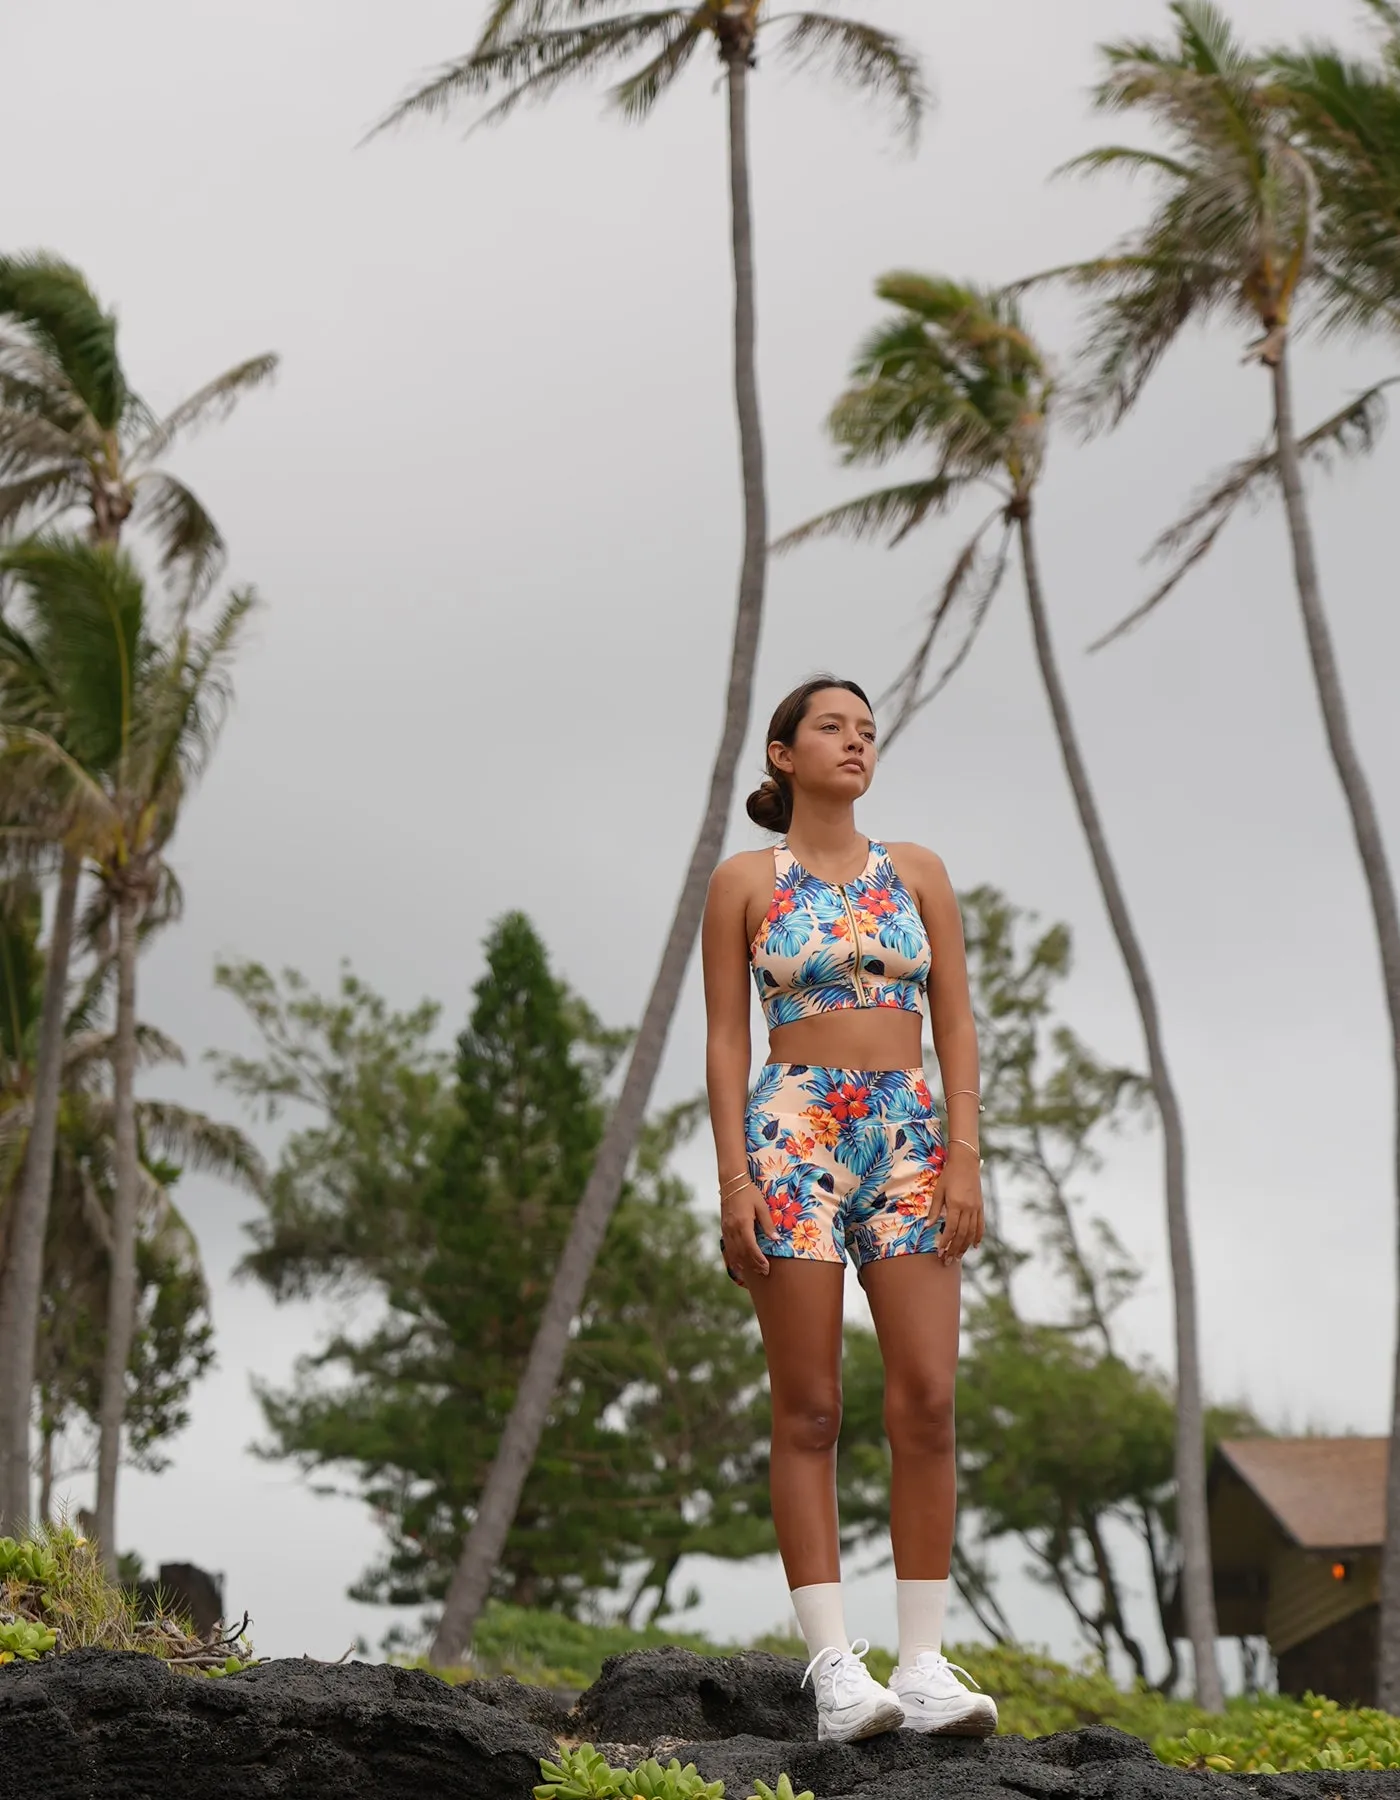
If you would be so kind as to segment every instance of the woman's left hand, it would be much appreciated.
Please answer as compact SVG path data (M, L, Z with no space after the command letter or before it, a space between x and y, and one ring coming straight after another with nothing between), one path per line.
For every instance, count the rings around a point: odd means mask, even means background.
M980 1159L965 1147L955 1143L949 1146L946 1160L933 1195L933 1217L943 1217L944 1224L939 1239L937 1254L946 1263L959 1262L967 1250L976 1248L982 1243L984 1232L984 1208L981 1188Z

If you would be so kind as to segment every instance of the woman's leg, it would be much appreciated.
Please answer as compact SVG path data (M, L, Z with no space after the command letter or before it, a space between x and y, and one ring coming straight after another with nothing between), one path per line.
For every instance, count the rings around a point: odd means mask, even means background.
M840 1581L836 1493L836 1448L841 1419L841 1362L844 1265L793 1258L771 1258L768 1274L748 1281L763 1339L770 1378L772 1413L770 1479L773 1520L790 1589Z
M885 1368L884 1420L892 1457L890 1530L898 1582L946 1581L949 1577L956 1508L954 1396L960 1325L960 1269L929 1253L897 1255L866 1264L860 1275L869 1301Z

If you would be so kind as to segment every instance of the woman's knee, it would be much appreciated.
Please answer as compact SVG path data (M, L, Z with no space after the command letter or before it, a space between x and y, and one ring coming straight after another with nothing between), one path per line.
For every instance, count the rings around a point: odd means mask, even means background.
M907 1378L887 1383L884 1411L886 1433L893 1450L927 1454L951 1453L955 1444L955 1383L952 1373L924 1375L914 1379Z
M834 1450L839 1436L842 1416L842 1397L839 1389L821 1391L814 1388L795 1396L773 1397L773 1446L809 1454L825 1453Z

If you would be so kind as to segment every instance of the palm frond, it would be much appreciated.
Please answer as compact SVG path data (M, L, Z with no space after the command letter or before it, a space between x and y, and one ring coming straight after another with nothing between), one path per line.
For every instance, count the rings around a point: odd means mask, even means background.
M87 1027L82 1029L70 1029L65 1041L63 1064L66 1075L75 1075L94 1065L110 1063L115 1049L115 1037L111 1031ZM183 1066L185 1059L181 1046L158 1028L139 1021L135 1029L139 1068L148 1069L169 1064Z
M147 641L144 585L135 561L125 552L86 538L53 534L0 549L0 569L13 578L25 600L29 644L42 660L63 721L52 720L53 733L62 737L64 748L90 771L106 768L120 755L130 730L134 694Z
M1169 573L1148 598L1089 646L1092 654L1126 634L1148 617L1207 555L1241 505L1259 505L1278 480L1279 462L1277 446L1272 443L1241 459L1209 483L1183 516L1163 531L1148 550L1146 559L1174 558ZM1325 467L1336 457L1356 457L1372 451L1386 420L1385 390L1400 381L1399 375L1374 384L1298 441L1299 459Z
M48 354L103 430L116 430L128 401L128 392L117 350L115 316L104 311L79 270L45 251L0 257L0 312L16 319Z
M475 47L478 51L496 44L505 38L537 33L620 12L629 0L490 0L486 19Z
M244 1133L236 1127L210 1118L206 1115L169 1102L142 1100L137 1103L138 1124L144 1139L186 1170L214 1173L259 1195L266 1190L267 1172L262 1156Z
M83 502L86 497L85 491L67 467L58 466L44 468L0 484L0 531L16 536L32 532L36 526L35 514L42 514L44 521L49 522Z
M389 111L361 141L367 141L413 118L442 118L464 101L486 98L504 87L505 93L474 122L475 126L502 121L525 99L545 99L561 86L651 46L659 39L663 49L689 21L689 9L668 8L551 30L524 30L497 39L442 67L430 80Z
M177 437L187 434L212 421L226 420L246 392L272 383L281 362L276 353L265 353L234 366L189 396L149 430L133 448L132 460L143 467L165 454Z
M40 410L8 404L8 397L0 397L0 477L32 472L37 464L61 467L72 460L72 433Z
M683 72L708 34L705 25L692 14L686 16L676 29L668 35L656 55L639 70L614 86L610 93L610 101L630 121L641 122Z
M858 541L887 536L893 545L928 517L946 511L967 484L938 475L932 479L901 484L846 502L787 532L770 547L778 555L806 543L835 536L846 537Z
M928 631L913 659L892 687L901 694L901 703L892 726L883 733L882 743L885 748L908 727L916 716L942 694L970 655L1005 575L1013 534L1000 507L975 535L958 558L933 613ZM970 615L962 638L952 657L925 691L919 692L938 633L958 599L971 596ZM981 557L981 539L989 525L999 519L1005 524L996 552L988 562Z
M133 520L151 533L160 550L159 566L165 575L179 577L189 601L202 597L217 580L226 560L226 545L217 527L197 496L175 477L161 470L147 470L136 478Z
M916 697L924 678L929 660L949 612L971 577L985 532L1003 513L1000 507L978 527L954 563L930 614L928 625L916 651L900 673L878 698L876 711L886 716L891 708L895 709L896 728L908 706ZM882 745L889 740L888 730L882 734Z
M143 721L141 789L146 798L150 846L161 845L176 821L179 800L187 787L201 775L216 742L232 698L232 663L242 629L259 602L255 591L249 588L230 594L217 618L202 634L185 629L166 653L163 664L149 687Z
M917 54L907 42L874 26L822 13L804 12L774 16L766 24L783 29L777 53L779 60L828 74L850 89L895 108L901 132L915 142L924 114L932 104Z
M1052 171L1052 179L1075 174L1094 174L1110 168L1125 168L1129 174L1140 173L1165 174L1182 181L1190 179L1192 172L1188 164L1164 154L1133 146L1112 145L1100 147L1070 159Z

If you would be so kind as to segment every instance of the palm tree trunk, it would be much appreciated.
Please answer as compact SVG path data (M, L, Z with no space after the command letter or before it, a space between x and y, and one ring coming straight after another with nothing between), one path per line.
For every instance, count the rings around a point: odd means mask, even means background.
M33 1114L0 1289L0 1532L19 1532L31 1516L30 1417L44 1259L62 1081L65 1034L65 1000L82 860L73 851L64 851L49 943L34 1085Z
M124 891L118 902L118 982L116 1027L113 1053L114 1099L114 1194L107 1318L99 1417L98 1473L95 1530L105 1566L114 1578L116 1569L116 1497L128 1368L135 1323L137 1208L139 1169L135 1110L137 898Z
M608 1122L566 1242L519 1387L447 1595L430 1656L439 1667L459 1662L467 1646L505 1543L549 1413L566 1355L572 1323L579 1311L641 1127L703 912L708 882L723 847L732 801L735 776L749 723L765 586L768 526L756 368L754 277L748 164L747 61L742 55L727 57L732 236L735 289L734 353L744 508L744 544L723 724L701 825L617 1104Z
M52 1500L54 1477L54 1444L55 1430L51 1419L45 1418L41 1427L40 1490L38 1513L39 1524L46 1525L52 1524Z
M1154 988L1108 846L1055 659L1035 550L1029 498L1016 507L1028 604L1037 658L1069 782L1111 925L1126 966L1144 1031L1151 1081L1163 1128L1166 1204L1176 1330L1177 1422L1175 1466L1182 1554L1182 1594L1187 1633L1193 1649L1196 1702L1213 1713L1224 1706L1216 1647L1217 1633L1207 1511L1204 1424L1193 1262L1187 1209L1184 1134L1180 1109L1168 1067Z
M1296 585L1314 677L1331 756L1346 799L1375 921L1391 1032L1396 1139L1394 1153L1397 1202L1400 1198L1400 911L1371 790L1355 746L1330 631L1323 604L1301 474L1293 416L1290 374L1285 346L1272 369L1281 483L1290 535ZM1378 1704L1387 1711L1400 1711L1400 1334L1397 1330L1384 1547L1382 1558Z

